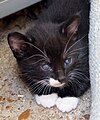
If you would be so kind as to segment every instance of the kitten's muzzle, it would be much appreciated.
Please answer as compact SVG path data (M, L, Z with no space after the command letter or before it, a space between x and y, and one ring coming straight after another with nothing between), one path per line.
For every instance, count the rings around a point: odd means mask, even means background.
M66 84L64 82L62 83L57 80L56 80L52 78L49 79L49 84L54 87L62 87Z
M56 74L57 76L56 75L56 80L57 80L61 83L65 83L66 82L66 78L64 74L63 70L58 70Z
M64 76L60 76L59 78L58 76L58 81L61 83L65 83L66 79L66 77Z

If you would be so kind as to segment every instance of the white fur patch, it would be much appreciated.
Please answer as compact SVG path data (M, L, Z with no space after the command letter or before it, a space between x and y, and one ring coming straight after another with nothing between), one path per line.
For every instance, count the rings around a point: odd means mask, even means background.
M56 102L56 105L59 110L63 112L70 112L71 110L76 108L78 104L79 100L78 98L74 97L67 97L61 98L59 97Z
M40 95L42 96L35 95L35 97L37 104L42 105L44 107L50 108L50 107L54 106L58 97L57 94L51 94L49 95Z
M50 78L49 81L50 85L54 87L60 87L64 85L66 83L60 83L59 81L52 78Z

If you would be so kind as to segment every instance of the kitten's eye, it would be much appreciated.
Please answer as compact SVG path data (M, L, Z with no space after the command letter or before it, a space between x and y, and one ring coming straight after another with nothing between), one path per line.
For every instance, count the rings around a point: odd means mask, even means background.
M72 58L70 57L65 60L65 65L68 65L72 63Z
M51 71L51 67L47 64L44 64L41 66L42 70L47 71Z

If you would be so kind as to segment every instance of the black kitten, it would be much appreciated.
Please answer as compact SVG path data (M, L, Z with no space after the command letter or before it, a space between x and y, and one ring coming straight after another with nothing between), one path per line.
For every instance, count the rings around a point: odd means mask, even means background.
M24 81L28 84L32 93L32 94L45 95L55 93L60 97L72 96L77 97L81 96L89 87L90 86L89 73L88 52L88 40L89 18L89 3L85 0L57 0L53 1L53 0L50 3L50 0L46 1L47 8L44 9L40 15L35 26L33 27L31 26L29 30L28 30L24 36L23 34L16 32L10 33L8 36L8 42L13 53L17 60L20 69L24 77Z

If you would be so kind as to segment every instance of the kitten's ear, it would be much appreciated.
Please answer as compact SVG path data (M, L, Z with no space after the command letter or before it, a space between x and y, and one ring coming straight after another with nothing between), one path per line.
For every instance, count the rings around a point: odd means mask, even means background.
M67 35L67 37L71 37L69 36L76 34L78 30L78 27L80 23L80 16L79 15L75 15L66 23L65 21L62 26L61 31L63 34Z
M25 57L25 54L26 56L30 48L30 45L26 43L29 41L27 37L24 35L18 32L12 32L14 33L9 33L8 36L8 43L14 55L17 59L21 59L21 58Z

